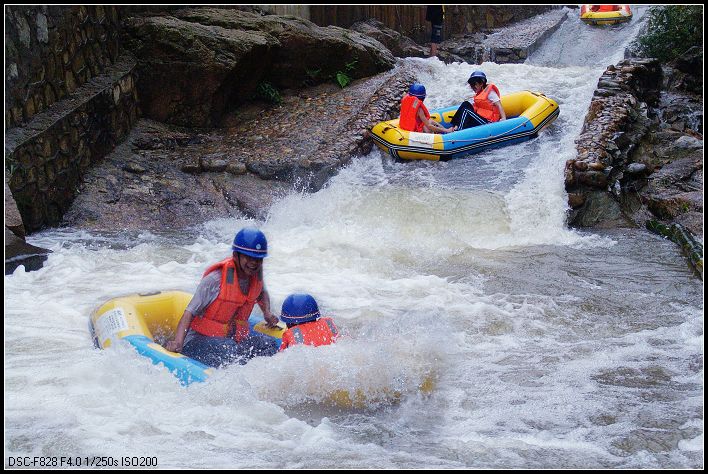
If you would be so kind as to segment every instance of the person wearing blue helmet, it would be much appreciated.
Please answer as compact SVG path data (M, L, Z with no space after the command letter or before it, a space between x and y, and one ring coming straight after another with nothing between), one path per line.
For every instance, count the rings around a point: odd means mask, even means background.
M279 321L270 308L270 298L263 282L262 262L267 255L267 239L260 230L253 228L244 228L237 233L232 244L232 256L207 268L177 327L175 337L165 345L166 349L183 354L212 367L217 367L235 362L244 363L254 356L275 354L279 348L277 340L255 332L251 332L248 320L256 303L261 309L268 327L275 327Z
M455 130L462 130L468 128L495 122L502 120L506 120L506 116L500 100L500 92L496 85L492 84L487 85L487 77L483 71L477 70L472 73L467 82L475 93L472 102L465 100L460 106L453 117L451 122Z
M289 347L299 344L318 346L332 344L337 339L339 332L331 317L322 317L316 300L310 294L291 294L285 300L282 306L280 319L286 323L288 329L283 333L280 349L282 351Z
M401 102L401 110L399 124L401 129L415 132L434 133L447 133L452 131L452 128L447 128L430 118L430 114L423 102L426 97L426 90L424 85L416 82L410 86L408 94L404 96Z

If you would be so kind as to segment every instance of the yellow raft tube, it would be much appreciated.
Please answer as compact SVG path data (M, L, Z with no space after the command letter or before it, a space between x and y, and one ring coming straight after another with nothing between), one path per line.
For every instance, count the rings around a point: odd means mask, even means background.
M96 348L106 349L117 344L122 340L133 346L138 353L151 359L154 364L162 364L179 379L180 383L185 386L197 381L204 381L213 373L215 369L182 354L169 351L155 341L165 341L171 338L193 294L176 290L128 295L110 299L94 310L89 319L89 329ZM374 402L396 402L402 397L401 391L385 390L370 394L360 389L351 392L347 390L337 390L323 397L324 401L345 408L363 408ZM282 322L275 328L268 328L262 319L252 315L248 322L252 330L280 340L286 328ZM419 386L420 393L430 393L434 387L434 379L429 375Z
M581 5L580 19L587 24L598 25L618 24L630 21L632 18L632 13L629 5ZM600 7L599 9L592 7ZM594 9L598 11L593 11Z
M397 160L422 160L447 161L489 149L521 142L537 137L538 133L553 122L559 115L559 107L556 101L538 92L520 91L500 97L507 119L445 134L435 134L412 132L399 128L399 119L380 122L372 128L371 135L378 147L387 152ZM429 111L431 118L449 128L458 105Z

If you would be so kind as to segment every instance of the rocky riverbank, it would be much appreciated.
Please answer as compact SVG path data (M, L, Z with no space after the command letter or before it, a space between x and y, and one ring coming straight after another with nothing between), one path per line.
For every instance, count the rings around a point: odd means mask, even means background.
M317 27L301 20L229 10L223 17L218 9L183 9L155 15L147 13L126 21L132 52L137 55L136 80L142 115L125 140L83 174L78 191L61 224L91 230L117 229L181 229L220 217L245 216L264 218L270 205L292 189L317 191L341 168L374 145L366 133L375 123L397 116L400 98L416 74L395 60L395 56L425 56L428 49L374 21L359 22L350 29ZM678 225L702 241L702 111L702 49L700 55L664 68L653 60L632 59L610 67L600 79L578 145L578 156L566 164L566 187L570 201L570 225L608 227L653 225L653 229ZM566 18L566 10L551 10L534 19L490 32L451 39L440 45L441 60L479 62L493 58L503 62L521 62ZM254 93L266 78L279 87L278 104L251 100ZM320 47L322 42L329 46L300 65L288 51ZM352 82L342 89L333 79L348 64L359 64L362 69L348 68ZM12 223L20 240L25 235L19 213ZM287 57L271 75L266 65ZM34 258L43 249L28 248L22 251ZM238 93L227 93L234 81L239 84ZM698 87L695 79L697 61L701 72ZM243 70L252 71L258 80L243 75ZM211 50L225 51L225 55L213 56Z
M578 156L565 164L565 183L571 209L569 224L583 227L645 227L675 241L683 250L702 279L703 204L702 54L702 50L691 50L675 63L662 65L655 59L630 58L608 68L600 79L577 143Z
M314 191L321 188L329 178L356 156L369 153L372 143L365 133L372 124L396 114L400 97L414 77L414 72L400 65L392 70L365 80L356 81L345 89L333 84L325 84L284 95L282 105L252 104L224 119L225 128L199 132L144 119L140 120L126 141L88 173L71 209L65 216L65 224L73 227L97 230L113 228L160 230L189 227L218 217L245 216L263 218L272 202L294 188Z

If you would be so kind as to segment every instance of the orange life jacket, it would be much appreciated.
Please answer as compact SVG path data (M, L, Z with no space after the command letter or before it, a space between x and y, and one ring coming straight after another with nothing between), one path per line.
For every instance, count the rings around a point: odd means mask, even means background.
M338 331L332 319L328 317L323 317L317 320L305 323L294 326L286 330L282 336L281 351L295 344L302 344L315 346L328 345L334 342L338 335Z
M430 118L430 114L422 100L414 96L408 94L402 99L401 106L401 112L399 122L399 127L405 130L418 132L422 132L424 124L418 117L418 109L422 107L426 118Z
M608 12L617 11L621 10L619 5L592 5L591 7L591 11L596 12Z
M194 317L189 327L201 334L212 337L228 337L233 331L233 339L238 342L247 337L250 331L248 320L255 304L263 289L263 283L256 274L250 278L248 295L244 295L239 285L237 268L234 259L230 257L209 267L205 272L203 277L214 271L219 270L221 274L220 291L217 297L206 309L201 317Z
M501 116L497 106L488 99L488 95L492 89L500 97L502 97L497 87L493 84L490 84L474 97L474 111L480 116L491 122L496 122L500 120Z

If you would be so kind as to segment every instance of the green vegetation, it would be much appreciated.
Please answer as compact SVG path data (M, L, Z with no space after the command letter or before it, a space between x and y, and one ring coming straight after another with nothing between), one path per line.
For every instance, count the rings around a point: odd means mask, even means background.
M311 87L315 85L320 82L321 68L316 70L306 69L305 72L307 77L303 81L303 87Z
M670 61L677 58L693 46L703 46L703 5L663 5L651 7L648 13L647 33L638 39L638 43L642 53L647 57L654 57L663 61Z
M256 88L256 96L261 99L267 102L272 104L279 105L282 103L282 98L278 90L269 83L267 82L260 82Z
M359 60L355 59L349 63L345 63L344 71L337 71L335 78L340 87L343 88L350 84L352 80L349 75L355 68L355 66L358 61Z
M338 71L336 74L336 79L341 88L345 87L351 82L351 78L345 73Z
M9 177L12 177L15 171L19 166L18 164L12 156L8 157L6 157L5 164L5 168Z

